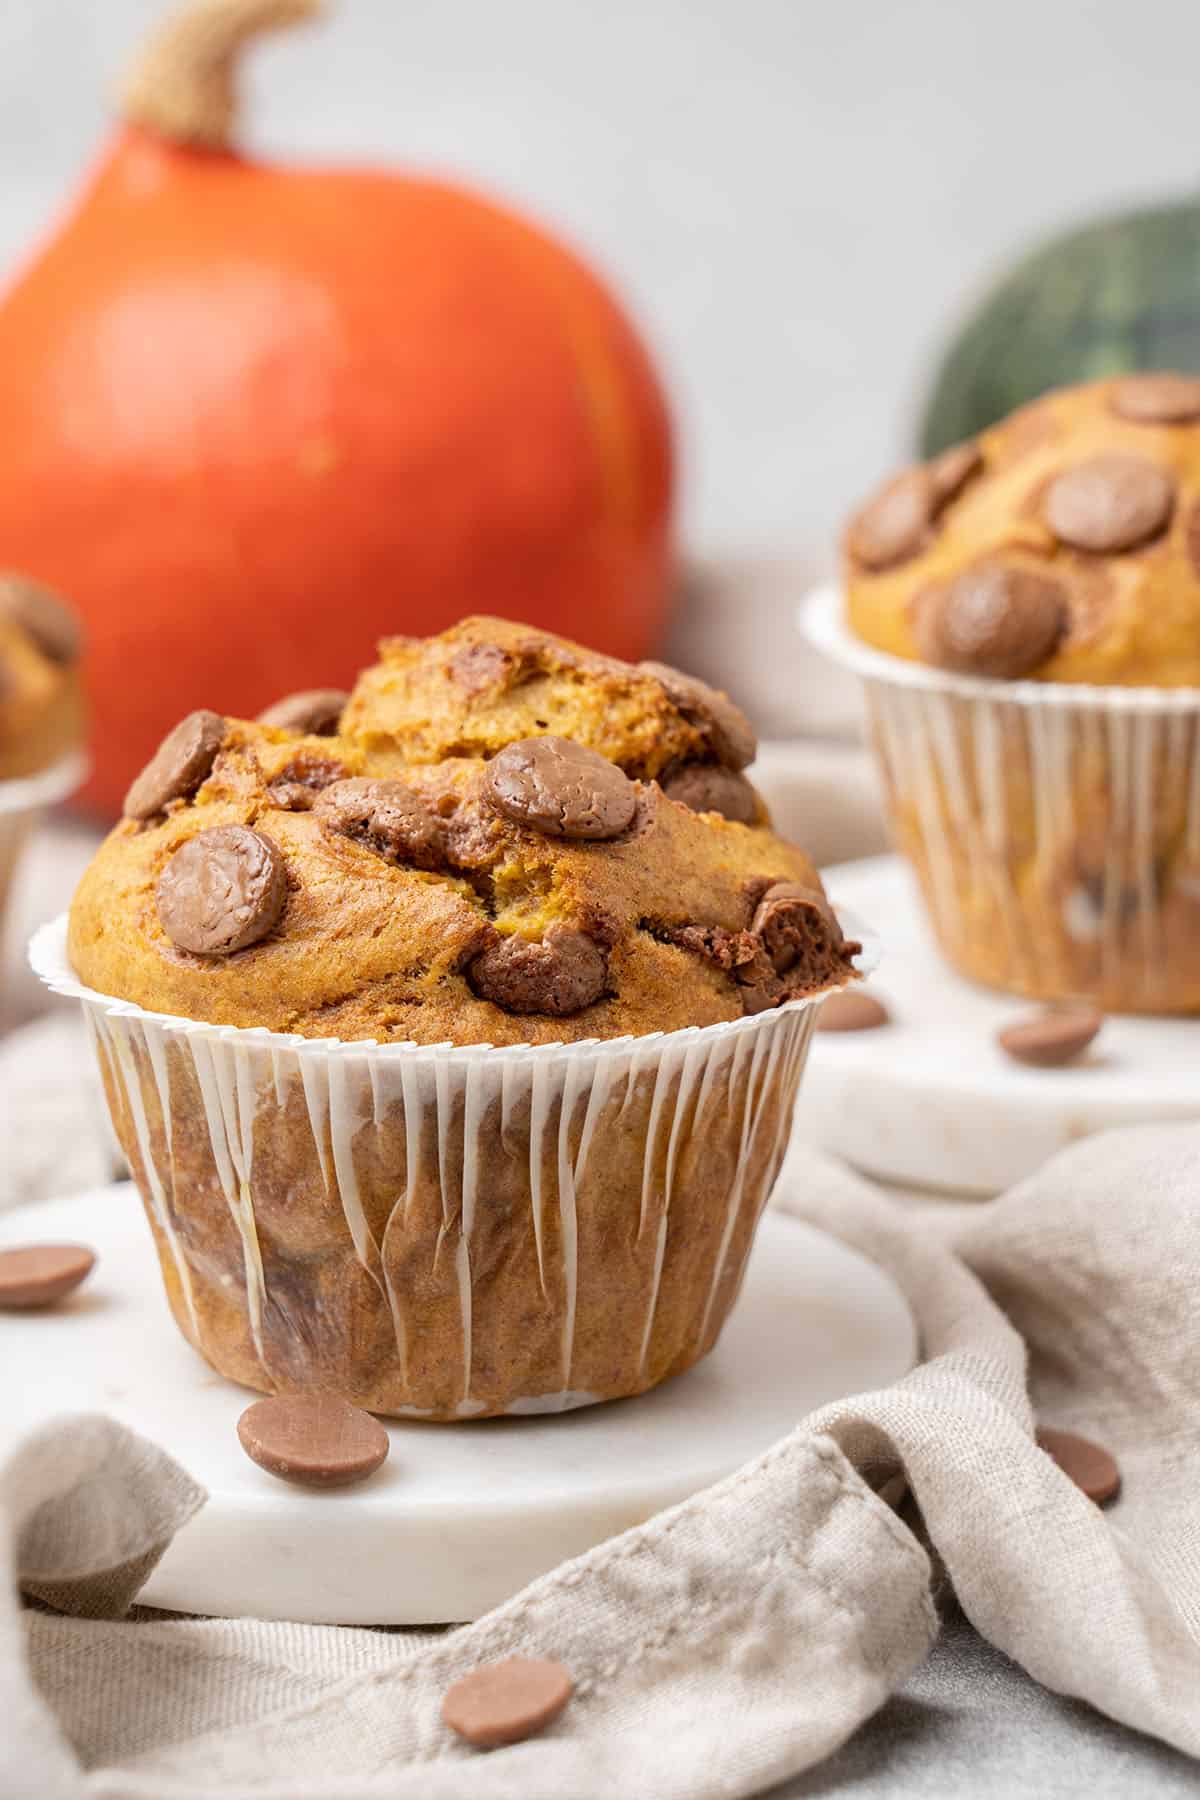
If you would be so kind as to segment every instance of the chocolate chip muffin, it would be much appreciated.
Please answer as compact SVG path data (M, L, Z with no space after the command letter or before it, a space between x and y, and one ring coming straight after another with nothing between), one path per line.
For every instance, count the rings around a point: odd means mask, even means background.
M14 574L0 575L0 782L32 776L58 762L79 744L83 730L83 708L79 669L81 634L73 614L57 597L38 585Z
M378 1410L447 1419L564 1407L639 1391L689 1366L712 1345L737 1291L756 1222L781 1158L818 995L854 978L853 955L806 856L773 835L756 796L748 824L670 793L672 776L740 775L755 746L746 720L728 698L666 667L629 668L524 629L475 619L425 646L395 639L353 693L294 696L254 723L198 711L176 727L128 793L124 816L85 875L69 916L69 959L94 1020L113 1119L146 1202L172 1307L184 1332L218 1369L254 1387L331 1389Z
M1200 1011L1200 377L1157 372L1050 393L980 437L891 479L850 519L844 536L848 653L867 673L875 732L899 843L917 869L942 945L964 972L999 987L1044 998L1083 995L1114 1011Z

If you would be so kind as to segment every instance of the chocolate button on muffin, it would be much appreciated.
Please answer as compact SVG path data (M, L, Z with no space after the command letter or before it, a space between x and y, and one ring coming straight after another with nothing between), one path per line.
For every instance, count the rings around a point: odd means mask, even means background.
M424 645L394 639L358 684L335 730L319 707L275 708L266 724L201 711L180 723L133 786L126 812L82 880L69 917L68 952L93 1017L113 1120L145 1198L173 1311L188 1339L233 1380L272 1392L328 1392L372 1410L450 1419L566 1407L638 1392L688 1367L712 1346L737 1292L758 1217L778 1167L819 996L854 979L853 956L807 857L772 834L743 770L754 734L728 697L672 670L634 669L524 628L475 620Z

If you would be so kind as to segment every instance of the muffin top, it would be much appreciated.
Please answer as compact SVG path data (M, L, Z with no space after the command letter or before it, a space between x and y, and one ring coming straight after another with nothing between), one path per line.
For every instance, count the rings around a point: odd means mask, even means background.
M901 472L878 490L849 520L842 539L849 620L854 633L879 650L956 672L999 679L1171 687L1200 685L1200 377L1154 372L1052 391L974 440Z
M19 576L0 574L0 780L28 777L50 766L75 746L83 735L83 713L79 666L81 635L73 613L49 591Z
M336 692L291 697L251 723L200 711L178 725L128 793L125 813L83 878L71 911L70 954L78 976L92 988L160 1012L227 1024L354 1040L515 1044L635 1035L739 1018L846 979L856 946L845 942L809 860L771 833L763 805L736 765L754 753L749 727L727 698L669 669L627 667L539 633L475 619L426 643L391 639L346 706ZM728 775L750 794L751 823L707 809L702 780ZM687 773L695 786L688 801L664 784Z
M658 663L629 665L552 635L500 619L474 617L431 639L393 638L380 644L380 662L360 677L342 719L341 732L368 752L380 768L425 764L463 756L489 758L509 742L549 732L592 749L638 781L658 780L665 792L700 810L714 810L743 824L765 820L759 799L740 771L757 753L754 732L744 714L726 697L696 679Z

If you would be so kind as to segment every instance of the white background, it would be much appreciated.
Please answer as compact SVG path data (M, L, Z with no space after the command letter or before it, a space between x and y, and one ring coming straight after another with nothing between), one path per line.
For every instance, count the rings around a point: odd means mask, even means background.
M396 160L472 178L562 228L622 285L666 366L684 440L684 532L695 549L782 552L823 539L847 504L903 448L928 360L966 298L997 262L1038 234L1108 204L1200 187L1200 5L1183 0L578 0L343 0L330 24L259 49L250 76L250 141L277 154ZM71 186L106 126L105 97L128 49L162 9L156 0L0 0L0 266L9 267Z

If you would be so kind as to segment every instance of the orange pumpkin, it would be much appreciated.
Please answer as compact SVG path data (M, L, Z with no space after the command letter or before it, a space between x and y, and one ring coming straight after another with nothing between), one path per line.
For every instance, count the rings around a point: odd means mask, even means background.
M90 800L110 811L167 727L196 704L249 716L289 689L349 683L383 633L434 633L468 611L506 612L636 659L658 641L669 583L670 437L665 402L643 345L609 293L575 256L518 216L452 185L389 173L265 166L231 149L237 56L256 31L311 16L319 0L194 0L148 47L126 86L123 122L70 215L0 302L0 566L16 567L72 597L88 625L95 764Z

